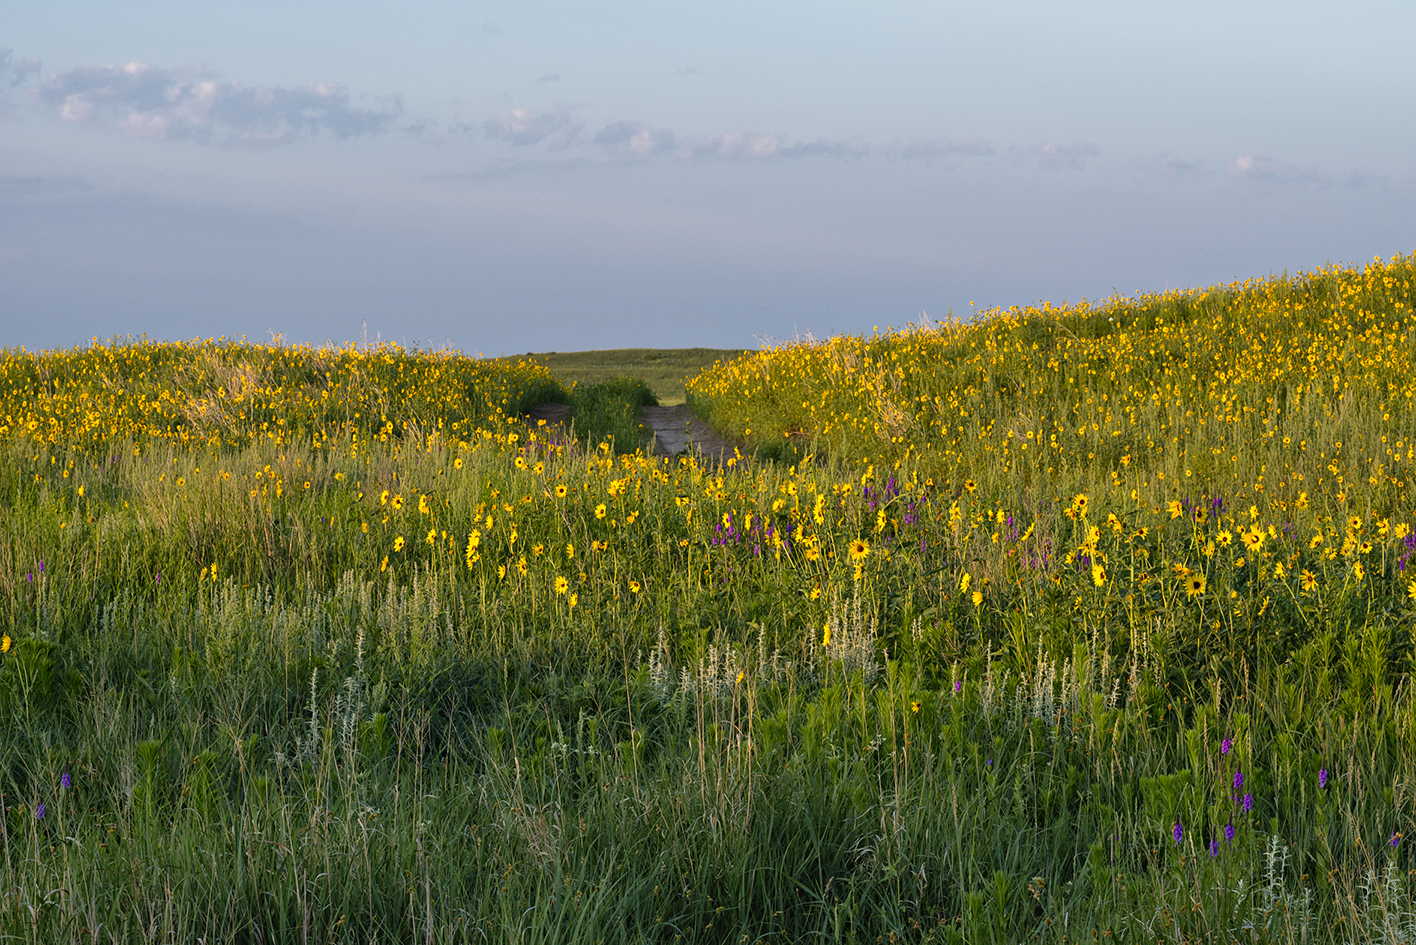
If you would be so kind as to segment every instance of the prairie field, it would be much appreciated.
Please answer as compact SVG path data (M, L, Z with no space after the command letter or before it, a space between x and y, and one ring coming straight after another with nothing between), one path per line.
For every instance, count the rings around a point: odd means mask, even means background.
M982 312L968 320L779 345L706 366L684 385L688 404L739 448L722 466L645 454L633 418L662 388L596 363L608 383L574 385L543 358L480 360L449 351L132 341L0 356L0 936L15 942L1416 942L1416 700L1410 679L1416 648L1416 255L1195 290ZM527 422L523 414L546 401L572 406L568 427Z

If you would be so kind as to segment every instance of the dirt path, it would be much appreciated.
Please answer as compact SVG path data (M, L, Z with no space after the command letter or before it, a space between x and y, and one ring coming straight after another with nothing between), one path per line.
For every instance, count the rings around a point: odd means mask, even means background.
M652 454L672 457L686 451L693 451L704 461L716 464L733 455L733 445L720 437L685 405L670 407L646 407L641 409L640 421L651 438ZM553 427L562 433L570 412L569 406L557 404L545 404L534 408L526 415L529 426L536 428L539 420L545 420L545 427Z
M733 445L719 436L702 420L685 405L670 407L646 407L641 409L641 423L653 437L653 454L673 456L686 451L696 452L702 460L718 463L733 455Z

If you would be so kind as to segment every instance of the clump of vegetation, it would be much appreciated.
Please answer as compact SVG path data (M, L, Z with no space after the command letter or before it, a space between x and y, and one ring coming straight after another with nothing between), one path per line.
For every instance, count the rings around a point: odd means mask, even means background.
M640 449L648 438L640 426L640 412L643 407L658 405L658 399L643 379L620 377L608 381L572 388L572 416L576 434L583 441L591 445L606 441L619 452L633 452Z
M508 415L544 374L397 352L252 388L207 384L230 426L176 412L194 390L182 358L156 344L1 357L0 482L0 930L18 940L666 941L1402 941L1416 939L1411 835L1416 774L1415 510L1410 499L1413 268L1404 260L1197 293L1032 314L993 313L973 325L773 350L695 381L706 410L752 442L814 443L815 461L730 459L720 468L620 451L624 439L568 441ZM448 377L478 378L487 408L473 414ZM597 394L607 416L644 393L623 383ZM581 433L588 388L569 392ZM262 351L276 365L318 355Z

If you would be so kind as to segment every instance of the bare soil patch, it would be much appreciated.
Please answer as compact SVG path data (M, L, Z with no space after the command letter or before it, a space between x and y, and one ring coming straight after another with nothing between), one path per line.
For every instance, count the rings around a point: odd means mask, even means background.
M684 405L671 406L645 407L641 410L641 424L653 435L652 450L656 455L674 456L686 452L696 453L701 460L719 464L734 454L734 445L721 437L705 422Z

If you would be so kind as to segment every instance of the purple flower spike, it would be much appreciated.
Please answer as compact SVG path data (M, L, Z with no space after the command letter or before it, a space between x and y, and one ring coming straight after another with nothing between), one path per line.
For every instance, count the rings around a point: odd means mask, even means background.
M1318 778L1320 789L1325 789L1328 778L1328 773L1326 768L1320 769Z
M41 560L38 564L38 571L42 574L45 569L45 563Z
M962 688L962 680L956 680L954 684L954 690L955 694L960 693Z
M1247 812L1251 811L1253 804L1253 795L1250 793L1245 793L1243 801L1243 810Z
M1218 839L1212 839L1209 848L1209 854L1212 859L1218 855L1219 843Z
M1184 832L1181 823L1177 821L1174 825L1172 832L1174 840L1177 844L1182 842Z
M156 576L156 583L160 584L162 578L161 577L161 573L159 572Z
M1230 752L1232 745L1231 739L1227 738L1222 740L1221 751L1222 755L1226 755Z
M1236 770L1233 779L1233 787L1236 791L1243 785L1244 781L1242 771Z
M1400 832L1394 832L1390 840L1390 846L1394 848L1398 847L1402 838Z
M70 786L71 782L69 773L67 771L62 774L61 781L61 787L67 790Z
M1236 830L1232 824L1228 824L1225 828L1225 841L1228 842L1232 841Z
M36 818L41 819L45 818L46 806L42 801L37 805L36 812Z

